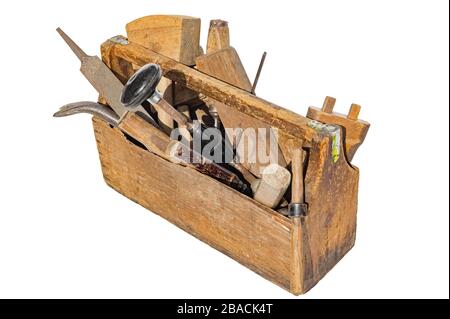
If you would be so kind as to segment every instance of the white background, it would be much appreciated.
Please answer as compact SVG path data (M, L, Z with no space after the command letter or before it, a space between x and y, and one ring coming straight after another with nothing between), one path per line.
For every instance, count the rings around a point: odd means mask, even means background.
M2 2L0 11L1 37L1 98L2 102L0 174L0 297L48 297L184 298L205 297L292 298L290 294L110 189L103 181L90 119L87 115L54 120L52 115L62 104L82 100L96 100L97 94L78 71L79 63L56 33L55 28L59 25L90 54L99 54L99 45L110 36L125 33L124 27L127 22L148 14L185 14L202 18L202 45L206 47L206 35L210 19L219 18L229 21L232 45L237 49L251 79L255 73L263 50L269 54L256 92L262 97L304 115L309 105L320 106L326 94L337 98L336 110L345 113L352 102L362 104L361 118L372 124L366 140L352 162L361 169L357 240L356 246L318 285L302 298L408 298L449 297L449 207L448 182L449 90L448 1L180 1L16 1Z

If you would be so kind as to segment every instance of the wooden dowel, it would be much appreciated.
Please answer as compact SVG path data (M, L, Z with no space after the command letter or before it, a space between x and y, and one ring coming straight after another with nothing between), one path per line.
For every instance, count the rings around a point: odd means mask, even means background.
M300 148L294 150L292 160L292 189L291 194L292 192L291 203L304 203L304 191L303 168L303 150Z
M154 105L157 110L159 108L175 121L177 122L179 126L186 127L190 128L191 126L190 119L185 115L176 110L173 106L163 99L161 99L158 103Z
M276 127L281 130L286 134L295 138L301 139L308 143L318 134L313 128L308 126L309 121L307 118L257 97L248 92L225 83L199 71L177 62L169 58L131 42L127 45L121 45L109 40L102 45L102 56L106 60L112 57L115 59L121 58L140 66L150 63L156 63L160 65L166 77L176 82L193 90L225 104L231 108L257 119L273 127Z
M357 120L361 109L361 106L353 103L351 106L347 116L347 118L353 120Z
M332 97L328 96L325 99L325 100L322 107L322 111L328 113L332 113L336 102L336 99Z
M207 44L207 48L206 53L212 53L220 50L225 49L230 47L230 37L228 23L227 21L219 20L211 20L208 35Z

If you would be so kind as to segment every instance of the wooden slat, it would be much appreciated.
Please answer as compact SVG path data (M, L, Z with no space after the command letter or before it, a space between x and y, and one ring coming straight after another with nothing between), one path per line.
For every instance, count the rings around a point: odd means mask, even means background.
M112 55L126 60L137 65L142 66L148 63L157 63L162 67L165 76L180 84L221 102L239 111L262 121L271 126L276 127L294 138L300 139L309 142L317 135L315 131L307 125L308 119L293 112L255 96L250 93L227 84L214 78L162 55L145 48L137 44L131 43L124 45L109 40L102 45L102 57L105 62L108 58L103 55Z
M214 77L220 80L249 92L252 90L252 84L249 79L238 54L234 48L230 47L215 52L200 56L196 60L196 69L204 73Z
M330 136L325 136L300 125L297 130L291 130L289 125L293 125L283 114L279 123L283 123L282 138L285 142L279 145L292 145L291 149L299 146L295 134L305 133L312 139L308 151L305 184L305 201L308 205L308 215L300 219L288 219L270 209L214 180L191 169L170 163L128 142L119 131L98 120L93 121L105 180L113 188L238 261L259 274L295 294L304 293L316 284L352 247L355 239L358 181L358 170L350 165L343 155L335 163L332 159L332 140ZM117 55L124 52L118 46L107 43L102 46L102 59L118 76L127 77L121 61L144 63L143 58L130 53ZM206 90L217 96L228 93L236 93L235 89L228 91L227 85L202 76L199 81L195 72L183 84L190 83L191 87L211 86ZM247 115L258 120L262 118L270 124L269 113L277 119L277 114L260 110L264 108L273 109L268 102L250 99L246 107L254 111ZM167 76L174 67L184 69L175 63L162 57ZM233 94L226 100L233 105L235 110L241 110ZM149 51L155 60L161 58ZM177 71L174 76L180 77L183 73ZM341 154L345 153L341 140ZM295 135L286 136L285 130ZM295 115L297 119L307 120L302 117Z
M315 285L353 246L355 241L357 204L359 172L347 162L346 157L341 155L336 163L332 159L332 138L328 136L317 143L312 143L305 180L305 201L308 205L308 213L301 223L301 246L303 277L304 281L302 290L307 291ZM342 155L344 153L342 140L340 146Z
M347 157L348 161L351 161L357 150L364 140L370 127L370 123L360 120L356 120L349 118L345 115L339 113L333 112L331 113L325 112L318 108L314 107L309 107L307 117L324 123L331 124L339 125L343 127L345 131L345 146L344 151ZM355 116L356 109L354 108L350 113L350 117Z
M215 52L220 50L225 49L230 47L230 36L229 29L227 21L219 20L211 20L210 23L208 34L207 44L207 48L206 52L207 54Z
M281 215L205 175L198 173L192 169L171 163L134 145L126 139L118 129L113 129L103 121L94 118L93 122L105 181L114 189L164 218L278 285L289 290L291 277L291 248L292 222Z
M200 29L201 22L199 18L175 15L153 15L140 18L131 22L126 25L127 34L129 41L140 44L144 47L152 49L157 52L173 59L187 65L195 65L195 59L200 53L199 47Z

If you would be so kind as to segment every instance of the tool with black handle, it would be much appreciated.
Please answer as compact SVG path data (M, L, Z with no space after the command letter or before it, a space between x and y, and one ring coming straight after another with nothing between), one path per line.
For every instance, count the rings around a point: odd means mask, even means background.
M163 98L156 88L162 77L162 71L160 66L156 64L147 64L140 68L128 81L125 85L121 97L121 103L126 107L132 110L140 106L146 101L160 108L171 117L178 125L180 134L188 140L186 141L191 141L191 134L195 136L202 137L202 132L208 128L197 121L192 122L186 115L178 111ZM219 133L220 139L214 148L221 147L222 153L222 160L226 160L226 154L231 155L231 161L233 158L234 152L232 147L227 140L223 138L221 133ZM212 160L216 159L210 154L202 154Z
M57 27L57 31L81 62L81 66L80 71L97 91L102 97L104 97L108 104L118 116L120 122L128 111L120 101L123 85L110 69L108 68L98 56L92 56L88 55L61 29ZM156 122L141 105L133 109L134 112L156 127L159 127Z
M54 114L54 117L63 117L81 113L89 113L105 121L111 125L118 128L123 132L132 137L146 147L151 152L161 157L174 163L190 167L219 181L247 195L251 195L251 190L248 185L241 180L236 174L198 154L188 146L180 142L172 140L165 134L157 128L150 125L142 118L131 112L126 113L122 119L121 119L111 110L103 105L93 102L84 101L65 105L59 111Z

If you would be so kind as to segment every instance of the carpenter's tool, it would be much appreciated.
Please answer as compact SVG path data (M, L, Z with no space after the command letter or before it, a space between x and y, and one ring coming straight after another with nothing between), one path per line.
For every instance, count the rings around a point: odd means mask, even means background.
M207 46L206 53L209 54L220 50L225 49L230 47L230 35L229 31L228 22L223 20L216 19L210 21L209 32L208 30Z
M130 112L125 114L121 121L114 112L100 104L93 102L80 102L64 105L59 111L54 114L55 117L62 117L80 113L89 113L98 117L132 137L144 145L150 151L172 162L191 167L202 173L212 177L245 194L250 196L250 189L247 184L240 180L239 177L225 168L211 161L194 151L189 147L182 143L172 140L160 130L148 124L141 118Z
M277 164L270 164L264 168L261 174L261 178L254 181L251 185L253 192L255 200L263 204L272 208L276 208L279 204L289 186L291 179L291 175L288 170L281 166Z
M304 190L303 167L303 151L300 147L294 150L292 157L292 179L291 202L288 207L288 215L292 217L297 217L306 215L307 211L307 206L304 202Z
M203 131L208 128L197 121L192 122L190 118L177 110L163 98L157 89L157 86L162 76L162 71L160 66L156 64L147 64L138 70L128 81L123 89L121 100L122 104L126 107L132 109L147 101L163 110L167 114L172 117L174 121L178 123L180 133L188 141L192 140L191 134L201 137ZM220 139L214 148L220 146L226 159L226 154L233 154L232 146L223 138ZM221 133L217 135L221 137Z
M175 121L181 129L180 131L187 140L191 140L191 136L187 133L185 133L183 129L187 129L191 133L194 131L194 126L190 119L185 115L178 111L164 99L156 88L158 85L162 77L162 71L159 65L155 64L147 64L138 70L128 81L122 91L122 94L120 100L124 106L130 109L134 109L140 106L146 101L159 108Z
M265 60L267 53L268 52L264 52L261 59L256 75L253 83L251 92L255 95L256 86L257 86Z
M248 92L251 92L252 86L241 60L236 50L232 46L224 49L200 56L196 58L196 69L202 72L212 76L224 82L243 89Z
M79 59L81 62L81 66L80 71L92 85L119 117L119 121L124 117L128 110L124 107L120 101L121 92L122 92L123 85L106 65L102 61L99 57L87 55L72 39L59 28L57 28L57 31ZM154 119L150 116L142 106L137 106L133 111L155 126L158 126Z
M213 102L212 104L211 101L208 97L203 94L199 94L199 99L203 101L208 108L210 116L212 117L214 121L214 125L213 125L216 129L220 129L221 125L221 122L219 114L217 109Z

